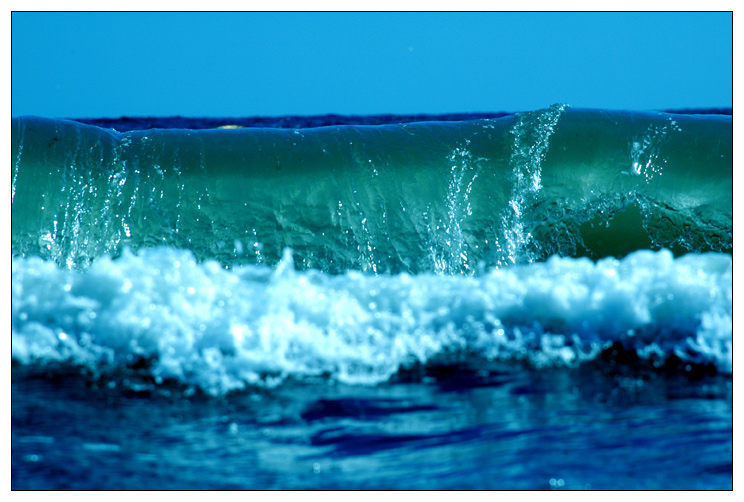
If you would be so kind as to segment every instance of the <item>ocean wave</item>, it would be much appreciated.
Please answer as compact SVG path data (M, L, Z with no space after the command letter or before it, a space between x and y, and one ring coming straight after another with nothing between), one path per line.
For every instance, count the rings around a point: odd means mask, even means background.
M217 395L252 386L271 387L290 379L325 378L341 382L376 385L416 367L432 367L445 361L521 361L535 367L573 366L607 357L623 366L622 354L631 353L654 368L675 362L732 374L733 141L731 116L584 110L556 104L543 110L487 119L303 128L154 129L119 132L71 121L24 117L12 121L12 358L25 368L79 368L130 386L132 371L152 385L171 383Z
M300 129L253 128L204 130L158 129L121 133L71 121L21 117L12 122L12 243L14 256L39 256L69 268L83 268L99 257L160 245L191 250L199 260L217 259L221 264L279 264L284 247L293 248L296 267L340 274L352 269L376 273L408 273L475 274L480 263L490 268L542 261L553 255L596 258L623 256L635 250L668 248L675 252L733 252L732 116L620 112L575 109L557 104L546 109L492 119L452 122L426 122L373 126L340 126Z

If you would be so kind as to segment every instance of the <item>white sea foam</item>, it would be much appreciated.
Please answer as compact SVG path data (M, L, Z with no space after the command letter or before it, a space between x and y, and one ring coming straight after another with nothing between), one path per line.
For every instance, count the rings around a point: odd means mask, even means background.
M213 261L198 263L190 252L163 247L96 260L86 271L70 271L38 258L14 258L12 266L12 359L22 364L42 364L55 361L95 368L118 368L144 358L153 361L149 369L156 382L172 379L216 395L253 385L275 385L287 377L325 375L343 382L373 384L385 381L402 367L453 353L465 353L488 359L525 359L537 365L569 365L594 357L610 343L620 341L644 357L678 356L685 361L714 364L720 372L732 372L732 258L724 254L688 255L675 259L669 251L638 251L621 260L605 259L595 263L587 259L551 258L546 262L500 269L478 276L397 275L377 276L354 272L334 276L313 270L296 272L288 249L278 267L244 266L228 270Z

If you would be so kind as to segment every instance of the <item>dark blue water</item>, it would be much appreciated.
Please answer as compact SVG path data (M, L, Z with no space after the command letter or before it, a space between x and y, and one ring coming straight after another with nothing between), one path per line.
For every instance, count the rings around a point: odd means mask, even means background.
M491 112L489 113L412 114L350 115L331 114L311 116L245 117L183 117L179 116L163 117L133 117L105 118L73 118L78 122L121 131L142 130L158 128L208 129L229 126L283 128L306 128L345 125L374 125L397 124L427 121L464 121L482 119L493 119L513 115L508 112ZM668 113L703 115L732 115L732 108L698 108L688 109L661 110Z
M12 485L14 489L589 489L732 489L732 407L731 380L723 378L661 375L639 369L621 374L596 369L532 371L517 364L487 365L476 371L453 367L434 368L409 380L370 387L335 385L322 380L291 384L269 391L243 392L219 399L184 395L176 389L140 392L111 390L106 384L88 385L73 375L51 379L14 367L12 423Z

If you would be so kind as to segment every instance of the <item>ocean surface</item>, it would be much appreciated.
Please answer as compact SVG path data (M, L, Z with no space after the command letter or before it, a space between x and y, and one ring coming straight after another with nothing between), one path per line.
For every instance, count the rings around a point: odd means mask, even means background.
M642 112L553 107L520 113L354 117L57 119L21 116L12 120L12 489L459 489L536 490L732 489L732 277L733 150L731 109Z

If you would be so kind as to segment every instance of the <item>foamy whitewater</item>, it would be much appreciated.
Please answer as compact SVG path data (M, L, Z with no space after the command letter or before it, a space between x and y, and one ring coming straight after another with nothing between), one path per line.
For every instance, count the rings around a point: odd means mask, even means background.
M544 263L494 270L476 277L398 274L375 276L352 271L334 276L317 271L295 272L289 249L277 268L247 265L227 270L214 261L198 263L190 252L163 247L96 260L86 272L69 271L37 258L13 261L12 311L13 315L12 352L15 360L24 364L64 362L86 366L94 371L107 371L145 360L156 383L171 380L218 395L250 385L276 385L286 378L323 375L347 383L376 384L387 380L400 369L413 364L460 356L525 360L536 365L573 365L592 358L616 341L659 364L672 354L689 363L712 364L724 374L732 371L732 260L727 254L686 255L675 260L669 251L638 251L621 260L609 258L598 261L553 257Z
M731 383L733 368L733 159L731 115L582 110L556 104L543 110L485 118L299 127L185 127L127 128L128 120L112 121L117 130L79 121L22 117L12 119L12 244L13 484L29 488L546 488L724 488L731 485Z

